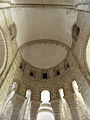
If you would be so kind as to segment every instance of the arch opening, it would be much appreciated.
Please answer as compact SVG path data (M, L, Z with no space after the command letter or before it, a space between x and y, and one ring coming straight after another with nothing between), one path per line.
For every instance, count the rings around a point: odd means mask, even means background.
M3 34L0 29L0 74L2 72L5 66L6 60L6 50L5 41L3 35Z
M44 104L44 102L49 102L50 100L50 92L47 90L43 90L41 93L41 100Z
M90 72L90 38L89 38L86 50L86 59L89 70Z
M61 100L65 99L64 98L64 93L63 89L59 89L59 92Z
M43 90L41 93L41 103L39 109L38 108L37 120L43 120L41 119L46 120L54 120L54 116L52 106L51 108L50 97L50 92L47 90Z

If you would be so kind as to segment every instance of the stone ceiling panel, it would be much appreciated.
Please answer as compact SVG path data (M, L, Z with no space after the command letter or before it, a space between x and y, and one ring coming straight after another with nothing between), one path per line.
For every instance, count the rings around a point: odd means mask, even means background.
M50 7L33 7L31 8L12 8L12 16L13 20L16 24L17 28L17 36L16 41L17 39L18 46L20 46L26 42L38 39L49 39L61 41L65 43L70 46L72 45L72 41L71 32L73 23L77 20L76 19L75 17L71 17L67 14L66 10L58 8Z

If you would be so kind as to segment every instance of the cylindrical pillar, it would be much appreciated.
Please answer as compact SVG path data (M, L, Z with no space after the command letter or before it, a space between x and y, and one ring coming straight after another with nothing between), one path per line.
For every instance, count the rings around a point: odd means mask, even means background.
M21 93L18 89L15 94L15 95L12 100L13 110L11 118L11 120L19 120L19 116L21 108L25 99L25 93L21 94Z

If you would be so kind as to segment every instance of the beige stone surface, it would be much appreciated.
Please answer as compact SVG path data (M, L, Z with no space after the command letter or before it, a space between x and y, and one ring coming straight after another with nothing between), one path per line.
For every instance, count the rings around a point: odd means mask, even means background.
M48 90L50 93L50 101L54 112L55 120L61 120L61 109L59 109L61 106L61 99L59 89L63 89L64 93L64 98L68 105L70 112L71 112L72 120L90 120L88 112L90 113L90 73L87 66L88 58L90 57L88 52L86 57L86 50L89 38L90 38L90 8L89 4L81 6L78 6L85 11L79 10L79 12L73 11L69 9L54 6L50 6L51 2L52 4L56 3L57 5L63 2L65 5L67 1L65 0L58 1L58 0L49 1L45 0L32 1L26 0L28 1L19 1L15 0L11 2L19 2L18 8L13 7L9 9L1 9L0 5L0 26L1 36L5 44L5 58L4 65L0 74L0 112L1 112L7 96L10 92L13 82L16 82L18 86L17 88L16 95L13 99L12 103L13 107L13 111L12 115L11 120L13 120L13 115L15 120L18 120L18 116L23 103L25 99L25 93L27 89L31 90L31 110L30 112L31 120L36 120L38 109L40 105L41 101L41 92L44 90ZM82 111L78 111L78 105L75 98L75 92L72 86L72 82L75 80L77 82L79 90L85 103L86 107L86 114L81 115ZM30 2L44 4L49 4L49 6L42 6L44 5L36 6L32 6L28 5ZM3 57L2 42L0 42L0 58L3 64ZM75 2L83 2L79 1L69 0L68 4L72 4L75 5ZM80 29L78 30L77 28L72 31L74 22ZM24 6L25 4L21 7L20 4L21 2L25 2L29 7ZM47 74L47 78L43 78L43 73ZM76 37L72 36L76 35ZM1 6L1 0L0 3ZM87 1L82 1L85 2Z

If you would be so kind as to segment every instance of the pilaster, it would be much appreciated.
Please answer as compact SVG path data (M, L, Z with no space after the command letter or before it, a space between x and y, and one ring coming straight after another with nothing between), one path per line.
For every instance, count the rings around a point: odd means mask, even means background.
M60 99L55 100L51 101L51 105L54 112L54 114L55 120L61 120L61 112L60 103Z
M64 86L64 89L65 93L64 97L70 109L70 110L72 117L73 120L80 120L80 117L78 112L77 105L75 98L75 96L72 86L68 85L70 86L66 85L68 86Z
M30 116L31 120L36 120L37 118L38 109L40 106L40 102L38 101L32 100L31 103L31 107Z

